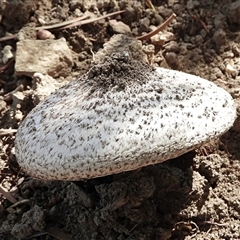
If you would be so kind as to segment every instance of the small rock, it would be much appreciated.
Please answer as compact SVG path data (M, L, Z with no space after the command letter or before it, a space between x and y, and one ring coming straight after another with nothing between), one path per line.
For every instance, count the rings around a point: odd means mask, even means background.
M232 64L228 63L226 66L225 71L229 74L235 74L236 72L236 70Z
M182 14L184 11L184 5L182 4L176 3L178 4L174 4L172 7L173 12L177 15L182 15Z
M168 6L171 7L174 5L175 1L176 0L168 0L167 3L168 1Z
M181 45L179 48L179 53L180 55L184 55L187 54L188 50L186 46L187 45Z
M238 45L239 44L234 44L232 47L232 51L235 57L239 57L240 55L240 49Z
M153 45L158 46L163 46L165 43L173 38L173 34L169 32L164 32L166 31L162 32L153 36L150 38ZM152 28L151 26L152 30L155 30L156 28L157 27Z
M38 29L37 35L38 39L43 40L49 39L53 39L56 37L49 31L44 29L40 29L39 31Z
M218 48L219 48L226 43L226 32L222 29L220 29L216 31L213 36L213 40L216 44Z
M194 7L193 2L194 1L191 0L187 1L187 2L186 6L188 10L192 10Z
M216 52L212 49L207 49L204 53L203 51L204 57L204 61L205 59L206 63L211 63L215 60L216 56Z
M201 34L202 38L205 38L207 35L208 34L206 30L204 29L203 28L200 32L200 36Z
M200 2L196 0L192 2L194 3L193 4L194 8L195 8L199 7L200 3Z
M126 33L130 33L131 31L130 27L124 23L120 21L116 21L115 19L111 20L110 19L109 23L112 29L115 33L126 34Z
M80 4L78 0L71 0L69 3L70 10L73 11L78 7L80 6Z
M42 26L46 24L46 21L45 21L43 16L39 16L37 20L38 20L38 21Z
M172 10L173 9L167 8L166 7L162 5L163 6L158 7L158 14L159 14L164 18L166 19L167 18L173 13Z
M21 104L25 98L24 94L23 93L23 92L18 91L13 93L12 94L13 105L16 106L19 104Z
M221 57L224 59L233 59L234 55L232 51L226 51L223 47L221 50Z
M164 20L162 16L156 13L155 13L153 17L149 19L151 20L150 23L150 24L154 25L158 25L164 22Z
M223 76L223 74L220 68L216 67L212 69L212 74L214 74L215 78L214 79L220 78L220 80Z
M48 75L44 75L40 73L35 73L33 76L33 86L34 92L33 90L32 96L34 104L35 105L42 101L53 92L58 89L63 85L66 84L65 82L61 83L56 80L50 76Z
M197 45L201 45L204 41L203 37L200 35L196 35L195 40L195 41Z
M18 109L14 111L14 116L15 120L20 121L22 121L23 117L23 112L22 114L21 110Z
M224 159L222 159L219 155L215 154L213 154L206 157L201 157L201 156L197 158L198 167L198 171L199 171L201 175L205 177L211 185L217 182L219 178L219 173L221 169L223 162L224 164Z
M146 32L148 30L150 23L150 19L148 17L144 17L146 18L140 19L139 24L140 24L140 28L141 30L139 31L144 32Z
M229 8L228 15L228 17L232 23L240 24L240 16L239 18L240 12L240 1L236 1L232 3L231 4Z
M2 52L3 54L2 61L4 64L8 62L8 61L14 57L14 56L11 50L12 50L12 47L10 45L6 45L3 49Z
M17 43L16 59L15 68L15 75L17 76L22 75L26 75L32 77L34 73L39 72L43 74L47 74L53 77L57 77L61 76L66 77L70 74L72 65L72 55L70 50L64 38L56 40L48 39L50 40L24 40Z
M165 57L168 63L171 64L172 64L176 63L177 59L177 54L173 52L167 52L165 55Z
M145 44L142 48L143 52L147 54L148 58L148 59L152 59L153 56L155 52L155 46L151 44L147 45L145 47Z
M168 52L175 52L175 53L179 51L179 46L177 42L173 41L169 42L165 47L165 51Z
M226 15L225 15L221 13L217 15L216 15L214 19L214 25L216 29L224 28L224 27L226 24Z
M165 39L160 36L162 35L157 34L153 36L149 39L151 39L151 43L156 46L163 46L165 44L166 40Z
M78 17L82 16L84 14L79 10L81 9L76 8L74 12L74 15Z

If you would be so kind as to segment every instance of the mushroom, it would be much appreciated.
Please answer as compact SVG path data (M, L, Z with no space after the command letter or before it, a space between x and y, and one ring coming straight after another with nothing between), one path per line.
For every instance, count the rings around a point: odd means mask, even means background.
M236 117L236 110L233 99L228 92L211 82L196 76L177 71L151 66L136 59L141 58L141 51L134 49L138 44L128 37L121 35L114 38L100 52L95 55L95 62L88 73L57 90L44 101L40 103L29 113L20 126L16 135L15 146L16 157L22 169L32 176L37 178L49 180L81 180L94 178L136 169L149 165L156 164L181 155L196 148L209 140L217 138L232 126Z

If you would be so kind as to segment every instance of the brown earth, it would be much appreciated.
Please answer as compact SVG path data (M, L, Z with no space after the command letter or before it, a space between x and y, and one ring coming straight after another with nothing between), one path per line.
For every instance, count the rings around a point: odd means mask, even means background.
M146 239L240 239L240 125L239 117L234 126L217 141L208 143L195 151L157 165L143 168L141 170L79 182L52 182L33 179L22 172L17 163L14 153L14 133L10 129L17 129L21 121L33 107L34 103L29 91L32 87L32 78L25 76L14 76L14 61L9 61L6 68L2 68L5 64L1 63L0 74L0 183L18 201L15 205L0 195L0 239ZM106 1L76 1L72 0L62 1L43 0L39 1L24 0L10 1L1 1L1 16L0 35L21 33L27 39L36 39L36 31L31 28L40 25L41 19L50 24L64 21L79 16L84 12L88 11L98 16L120 10L128 10L124 13L113 18L126 24L116 27L116 22L106 19L79 27L52 31L56 38L65 37L72 52L74 62L69 79L79 76L88 70L93 57L92 52L97 52L102 46L117 31L124 31L136 37L150 31L150 25L157 26L163 22L174 12L178 16L162 33L166 40L143 41L143 49L152 65L175 69L194 74L210 80L229 91L235 100L240 113L240 19L240 1L192 1L174 0L152 1L155 11L143 1ZM18 39L1 40L1 50L7 45L11 45L14 53ZM19 104L11 93L16 89L27 97ZM4 133L2 129L8 129Z

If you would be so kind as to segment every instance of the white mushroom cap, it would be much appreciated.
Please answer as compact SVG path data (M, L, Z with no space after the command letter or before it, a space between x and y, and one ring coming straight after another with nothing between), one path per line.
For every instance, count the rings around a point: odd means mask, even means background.
M75 180L88 179L136 169L145 166L162 162L171 158L177 157L195 148L209 140L217 138L232 126L236 117L236 110L232 97L224 90L213 83L198 77L181 72L159 68L153 69L137 61L119 58L112 58L104 63L94 67L80 80L76 80L58 90L32 110L25 119L19 128L16 137L16 156L21 167L33 177L50 180Z

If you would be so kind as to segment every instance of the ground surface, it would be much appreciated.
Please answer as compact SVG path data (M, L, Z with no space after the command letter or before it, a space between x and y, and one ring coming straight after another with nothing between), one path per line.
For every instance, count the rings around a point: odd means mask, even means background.
M18 201L17 207L1 196L0 239L7 239L240 239L240 126L238 119L235 126L222 136L219 140L207 144L196 151L158 165L147 167L138 171L95 179L84 182L50 182L31 179L19 169L14 153L14 133L0 132L0 182ZM143 41L143 46L151 64L180 70L206 78L229 91L236 101L236 105L240 110L240 48L239 44L240 38L240 1L186 1L176 0L152 1L156 9L156 12L149 8L144 1L54 1L46 0L36 1L2 1L2 23L0 27L0 36L5 36L6 32L14 34L20 31L24 33L26 38L35 38L36 30L32 31L30 27L39 26L40 18L52 23L61 22L80 15L87 10L99 16L114 11L128 9L123 15L113 18L121 21L130 27L132 35L136 37L150 31L149 25L158 26L174 12L177 16L162 34L165 38L165 42L157 41ZM34 105L29 91L32 87L32 78L24 76L14 77L14 64L12 60L6 69L1 68L0 85L0 129L17 129L21 121ZM65 37L72 52L74 63L68 80L88 71L92 58L92 52L96 52L114 33L114 24L105 19L98 22L80 27L54 31L56 38ZM9 92L17 88L21 83L24 88L17 91L29 96L19 105ZM1 41L1 50L8 43L15 51L17 39Z

